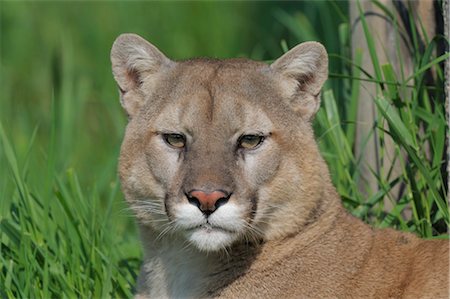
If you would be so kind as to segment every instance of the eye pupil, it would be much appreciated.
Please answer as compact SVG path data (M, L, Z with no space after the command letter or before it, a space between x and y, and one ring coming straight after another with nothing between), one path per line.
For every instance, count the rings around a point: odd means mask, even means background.
M260 145L264 139L264 136L254 135L244 135L240 138L239 143L239 147L245 149L253 149Z
M185 136L181 134L172 133L170 134L164 134L163 137L166 143L173 147L178 148L183 148L185 145L186 139L185 141Z

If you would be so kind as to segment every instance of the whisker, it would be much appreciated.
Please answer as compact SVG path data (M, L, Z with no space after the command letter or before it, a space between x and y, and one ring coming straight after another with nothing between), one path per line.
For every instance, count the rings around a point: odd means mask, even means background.
M157 241L160 240L172 230L173 231L175 231L174 225L174 221L169 221L169 222L163 225L163 228L165 225L165 227L156 238L155 240Z
M143 204L139 204L137 205L133 205L125 209L135 212L146 213L152 214L165 215L166 215L166 212L158 207L157 207L150 205Z
M247 229L248 233L244 234L244 238L245 238L247 242L252 243L258 243L264 235L264 234L260 229L256 227L252 224L247 221L245 221L244 224Z
M193 247L193 245L189 240L185 240L182 245L183 245L182 250L185 251L189 250L191 251Z
M228 250L227 246L222 246L221 250L222 254L223 252L227 258L230 258L230 254Z

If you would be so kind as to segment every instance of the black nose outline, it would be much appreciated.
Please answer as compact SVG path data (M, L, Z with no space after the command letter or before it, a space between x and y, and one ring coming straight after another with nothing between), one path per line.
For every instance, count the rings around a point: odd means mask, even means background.
M185 195L188 200L190 204L197 206L198 209L207 217L208 217L220 207L226 204L229 200L232 194L232 192L228 192L223 190L215 190L212 192L218 191L224 194L225 194L225 196L218 199L216 201L214 204L214 209L202 209L202 206L199 199L194 196L192 196L192 192L197 191L199 191L204 192L204 191L196 189L194 189L188 192L185 192Z

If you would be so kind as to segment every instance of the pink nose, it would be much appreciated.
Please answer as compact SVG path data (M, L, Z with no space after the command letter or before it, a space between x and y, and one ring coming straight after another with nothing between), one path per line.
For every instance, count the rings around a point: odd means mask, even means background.
M200 210L206 213L211 213L217 209L221 205L228 201L229 195L222 191L217 190L210 193L205 192L200 190L194 190L188 193L188 198L191 203L197 205Z

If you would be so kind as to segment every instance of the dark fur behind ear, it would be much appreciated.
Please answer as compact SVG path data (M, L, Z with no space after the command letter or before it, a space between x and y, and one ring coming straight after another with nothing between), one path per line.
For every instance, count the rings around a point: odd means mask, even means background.
M320 43L314 42L306 42L296 46L274 62L272 63L271 68L282 75L283 80L282 85L291 106L294 110L299 112L304 116L311 120L320 106L320 92L323 85L328 76L328 56L326 50Z

